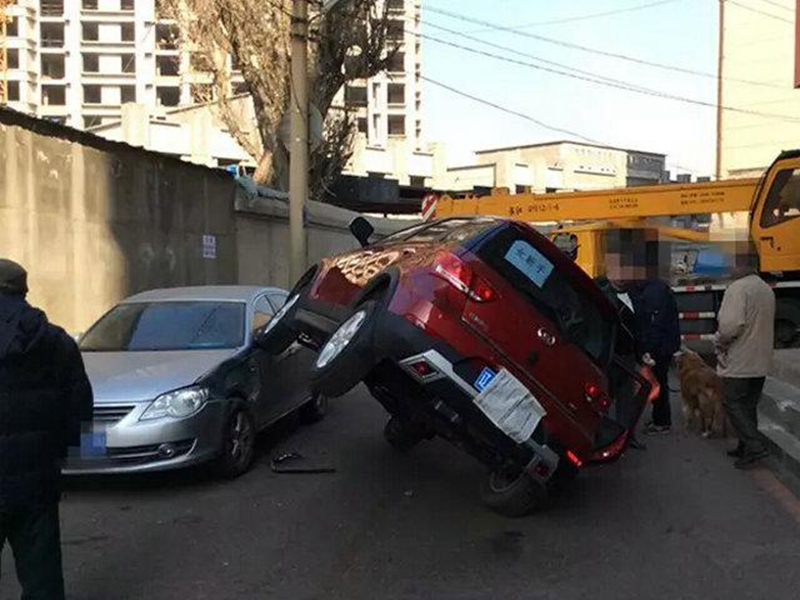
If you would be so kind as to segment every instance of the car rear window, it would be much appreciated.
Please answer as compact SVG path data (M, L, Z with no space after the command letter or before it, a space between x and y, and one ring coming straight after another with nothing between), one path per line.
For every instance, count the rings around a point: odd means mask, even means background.
M414 226L397 232L383 238L379 243L383 244L397 242L461 242L477 234L496 223L495 219L471 218L452 218Z
M502 276L558 327L563 336L578 346L595 361L604 366L610 358L613 339L614 323L595 302L585 293L571 273L559 268L537 246L538 242L513 226L500 231L477 249L478 256Z

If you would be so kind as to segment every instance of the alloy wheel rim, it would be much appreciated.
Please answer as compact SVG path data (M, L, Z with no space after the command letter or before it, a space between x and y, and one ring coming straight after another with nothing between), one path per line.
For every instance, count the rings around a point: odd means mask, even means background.
M231 445L231 456L236 462L241 462L245 460L250 449L252 439L250 423L243 412L239 412L236 417L232 426Z
M331 337L320 352L319 356L316 362L317 368L323 368L332 362L347 346L352 340L365 322L367 314L365 310L359 310L343 323Z

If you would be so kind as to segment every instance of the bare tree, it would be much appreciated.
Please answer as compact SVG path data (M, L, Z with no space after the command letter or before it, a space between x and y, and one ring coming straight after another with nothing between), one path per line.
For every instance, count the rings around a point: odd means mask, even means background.
M282 117L287 111L290 95L290 54L291 0L163 0L160 4L167 15L175 19L181 48L193 56L203 57L203 66L196 78L207 80L221 119L244 150L259 160L255 176L257 181L274 184L282 180L285 170L285 151L279 144L279 131ZM380 0L341 0L331 11L323 11L321 1L312 0L310 14L310 100L323 118L322 141L312 147L310 183L312 196L320 197L329 184L339 175L351 156L354 133L353 119L348 109L333 103L347 81L369 78L385 69L394 51L385 47L389 22L386 4ZM240 70L253 105L255 124L251 123L240 102L232 101L231 75L232 67Z

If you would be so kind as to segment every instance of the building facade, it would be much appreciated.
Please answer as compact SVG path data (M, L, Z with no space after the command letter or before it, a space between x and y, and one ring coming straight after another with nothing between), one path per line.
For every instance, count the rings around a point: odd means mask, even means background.
M796 0L772 0L768 3L759 3L758 11L749 10L738 3L725 2L722 15L721 104L738 110L723 110L721 114L720 141L720 173L722 177L750 177L760 175L782 150L800 146L800 81L796 81L796 70L800 60L795 22L797 10Z
M521 193L529 190L540 193L561 191L590 190L662 183L665 179L665 156L661 154L568 141L551 142L476 151L474 164L460 167L441 166L436 170L435 181L437 188L464 192L476 189L489 189L493 187L506 187L513 193Z

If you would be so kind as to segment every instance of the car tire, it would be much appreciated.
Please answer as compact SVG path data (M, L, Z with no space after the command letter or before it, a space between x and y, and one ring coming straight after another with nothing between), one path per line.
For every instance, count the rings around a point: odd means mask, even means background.
M215 470L219 476L231 479L238 477L248 471L252 464L255 454L255 443L257 432L256 423L251 411L243 406L238 406L232 412L224 427L221 452L215 464Z
M546 507L549 502L549 491L546 484L536 480L527 473L523 471L512 480L497 472L490 473L483 486L481 494L483 501L489 508L502 515L514 518L521 517Z
M300 410L300 414L301 420L305 423L314 423L322 420L327 414L329 407L329 398L323 394L318 393L314 393L309 401L302 406Z
M312 370L311 377L313 390L330 398L342 396L363 380L377 363L379 358L375 356L373 340L375 324L382 308L380 303L374 300L367 300L358 306L331 336L321 349Z
M302 293L294 293L289 297L281 308L255 336L255 343L269 353L277 355L283 352L297 339L299 332L294 326L294 321L298 302Z
M384 437L388 444L396 450L400 452L406 452L418 444L423 438L410 429L399 417L392 416L387 422L384 428Z

